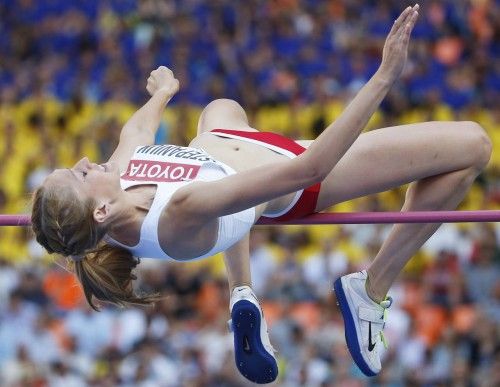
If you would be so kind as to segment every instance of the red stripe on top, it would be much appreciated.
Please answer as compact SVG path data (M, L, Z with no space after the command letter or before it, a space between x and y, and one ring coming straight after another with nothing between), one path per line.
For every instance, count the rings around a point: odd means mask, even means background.
M220 129L215 129L210 132L217 133L228 134L246 138L262 142L282 148L291 152L296 155L299 155L307 149L288 138L278 134L270 132L252 132L236 130Z

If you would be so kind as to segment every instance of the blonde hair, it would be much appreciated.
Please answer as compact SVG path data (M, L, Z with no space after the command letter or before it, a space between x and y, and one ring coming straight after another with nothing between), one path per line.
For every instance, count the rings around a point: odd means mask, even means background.
M33 197L32 222L32 228L38 242L50 253L58 253L66 257L79 256L77 260L71 259L68 266L74 272L81 284L86 300L93 309L100 310L94 302L94 298L121 306L127 306L131 304L150 305L159 299L159 294L147 295L136 295L131 282L137 278L131 271L139 264L140 260L132 255L128 250L101 242L107 230L93 219L93 212L96 202L91 199L81 200L74 189L67 187L51 187L43 186L36 190Z

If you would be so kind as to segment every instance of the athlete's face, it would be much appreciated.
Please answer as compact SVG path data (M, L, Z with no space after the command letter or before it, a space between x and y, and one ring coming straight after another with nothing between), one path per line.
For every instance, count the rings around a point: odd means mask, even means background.
M100 164L91 163L85 156L71 168L67 169L58 169L46 178L46 183L69 186L73 186L82 198L92 198L98 200L113 200L121 190L120 181L120 172L118 167L115 163L111 162Z

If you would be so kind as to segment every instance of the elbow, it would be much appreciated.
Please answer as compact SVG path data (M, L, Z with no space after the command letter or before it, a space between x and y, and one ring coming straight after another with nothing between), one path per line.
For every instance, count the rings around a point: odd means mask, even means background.
M301 174L304 181L306 185L313 185L320 182L324 180L330 171L330 170L325 167L325 163L316 160L312 160L304 159L304 163L302 163Z
M309 180L311 185L322 182L326 177L328 175L328 171L321 165L317 165L319 166L313 166L310 171L309 174Z

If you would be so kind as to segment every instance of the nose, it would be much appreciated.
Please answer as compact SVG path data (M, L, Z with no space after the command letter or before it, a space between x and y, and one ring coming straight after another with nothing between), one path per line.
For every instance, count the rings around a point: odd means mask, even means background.
M91 168L92 165L89 160L88 157L85 157L81 159L75 164L74 169L83 170L85 170Z
M75 164L74 168L75 167L76 168L84 166L87 162L88 164L88 159L89 158L85 157L81 159Z

